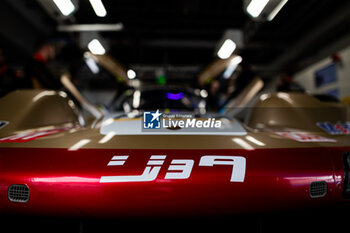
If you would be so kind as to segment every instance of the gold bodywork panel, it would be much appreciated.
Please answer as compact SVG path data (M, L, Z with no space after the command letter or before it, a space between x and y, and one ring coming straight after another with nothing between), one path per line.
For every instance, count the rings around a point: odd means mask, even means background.
M8 121L9 124L0 129L0 139L23 132L30 132L45 129L66 128L62 131L26 142L20 142L0 143L0 147L33 148L66 148L71 151L83 148L130 149L245 149L250 150L268 148L324 147L338 147L350 146L350 135L331 135L323 131L316 126L316 121L348 121L347 114L344 119L343 105L336 103L323 103L310 96L298 94L288 94L284 96L272 95L259 101L252 110L249 118L247 118L248 125L243 127L247 130L247 135L237 136L192 135L101 135L99 126L101 122L95 122L95 127L88 126L84 127L79 125L75 105L70 103L70 99L60 92L40 90L32 91L17 91L10 94L0 100L1 111L0 116L0 121ZM297 130L309 134L335 140L334 142L300 142L275 133L286 129ZM330 112L326 115L310 115L306 116L300 111L296 111L295 115L286 115L282 112L276 111L281 107L290 109L295 108L328 107L331 106L340 109L338 113ZM268 113L272 109L274 114ZM272 119L274 120L274 124L270 124Z
M78 117L78 111L75 106L73 101L69 99L66 93L52 90L19 90L10 93L4 97L0 99L0 121L5 121L9 123L0 130L0 136L9 136L9 135L34 129L50 129L60 127L71 127L79 124Z

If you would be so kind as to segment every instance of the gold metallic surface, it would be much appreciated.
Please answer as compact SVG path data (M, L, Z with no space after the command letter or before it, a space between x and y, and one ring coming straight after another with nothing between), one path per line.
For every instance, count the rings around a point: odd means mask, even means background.
M66 93L52 90L21 90L12 92L0 99L0 121L9 121L8 125L0 130L0 137L9 136L17 132L31 130L29 129L41 128L50 129L57 127L65 127L79 124L78 121L78 112L72 100L68 98Z
M11 122L0 130L0 138L10 136L25 130L34 130L67 126L72 128L63 132L43 137L27 142L0 143L0 148L6 147L21 148L59 148L74 149L83 141L81 148L98 149L166 149L245 149L249 150L269 148L285 148L328 147L350 146L350 135L330 135L315 126L317 121L345 121L349 120L346 114L345 118L339 118L343 114L342 110L338 112L330 112L326 115L312 115L306 116L298 111L293 115L286 115L282 112L278 112L279 107L297 108L308 107L327 107L331 106L342 109L338 103L323 103L310 96L298 94L278 95L270 95L256 104L257 109L253 109L246 127L247 135L241 136L190 135L104 135L100 134L99 122L95 123L95 128L79 126L75 107L69 104L69 99L56 92L37 91L18 91L10 94L0 100L1 111L0 116L1 121ZM285 129L294 129L316 135L337 140L337 142L300 142L278 135L273 131L279 131ZM270 124L271 119L276 120L275 124ZM256 127L260 124L265 124L263 128ZM273 113L269 112L268 107L272 107Z
M321 131L316 125L317 122L329 122L333 123L350 121L349 106L340 102L323 102L309 95L298 93L287 93L281 92L276 94L268 94L261 96L260 100L249 110L251 111L246 118L245 121L249 127L256 129L267 130L276 130L295 129L316 132Z

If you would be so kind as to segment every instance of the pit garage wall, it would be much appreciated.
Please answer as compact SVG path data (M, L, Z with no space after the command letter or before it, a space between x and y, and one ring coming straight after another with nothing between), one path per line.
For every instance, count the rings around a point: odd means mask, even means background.
M343 99L350 96L350 46L344 49L337 53L340 56L341 60L336 63L336 72L337 80L334 82L326 84L320 87L316 87L315 82L315 72L319 70L332 64L333 62L332 58L330 57L322 60L295 74L294 78L296 82L306 89L305 90L313 94L318 93L316 94L321 94L321 93L325 94L330 92L333 93L338 93L338 98Z

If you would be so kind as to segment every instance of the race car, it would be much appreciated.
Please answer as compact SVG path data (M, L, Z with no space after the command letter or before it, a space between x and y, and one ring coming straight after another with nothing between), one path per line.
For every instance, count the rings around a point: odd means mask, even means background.
M110 104L109 103L109 108L111 112L121 111L125 112L129 112L135 110L141 110L168 109L174 111L190 111L194 113L206 113L206 101L204 97L207 97L207 93L203 88L202 90L196 89L174 85L162 86L150 85L146 85L136 89L129 89L124 92L119 98L114 98ZM202 91L202 96L200 93Z
M228 216L284 210L292 210L316 206L345 205L350 195L350 121L346 104L299 93L279 93L262 95L253 106L246 110L245 116L242 120L222 115L195 115L167 112L161 109L106 115L84 124L74 103L65 92L48 90L20 90L11 93L0 99L0 208L1 214L21 214L35 216L54 216L126 218Z

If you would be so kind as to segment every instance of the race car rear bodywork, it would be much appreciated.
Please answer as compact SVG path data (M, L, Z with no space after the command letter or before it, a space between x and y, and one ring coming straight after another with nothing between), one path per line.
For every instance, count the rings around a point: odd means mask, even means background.
M39 91L11 93L0 102L1 109L9 109L7 114L1 111L0 120L5 124L0 131L0 213L13 214L116 217L189 216L229 215L293 209L325 205L337 205L347 202L349 153L350 149L349 136L343 134L335 135L328 134L321 129L316 131L318 119L312 126L316 128L282 133L282 128L275 122L271 127L262 115L260 119L265 124L264 128L253 126L261 123L253 111L246 125L241 124L245 132L238 135L218 135L212 134L184 135L163 134L139 135L101 133L101 126L106 119L95 121L91 127L80 126L74 107L67 97L58 93L46 95ZM28 110L19 115L13 114L30 103L29 109L38 108L38 104L45 105L40 114L57 110L56 105L46 106L51 102L48 98L54 99L70 114L55 116L56 122L42 125L34 120L23 117ZM279 96L272 96L257 103L262 105L264 101L280 101ZM19 98L21 104L9 106L10 100ZM114 121L129 119L112 119ZM29 121L32 125L26 128Z

